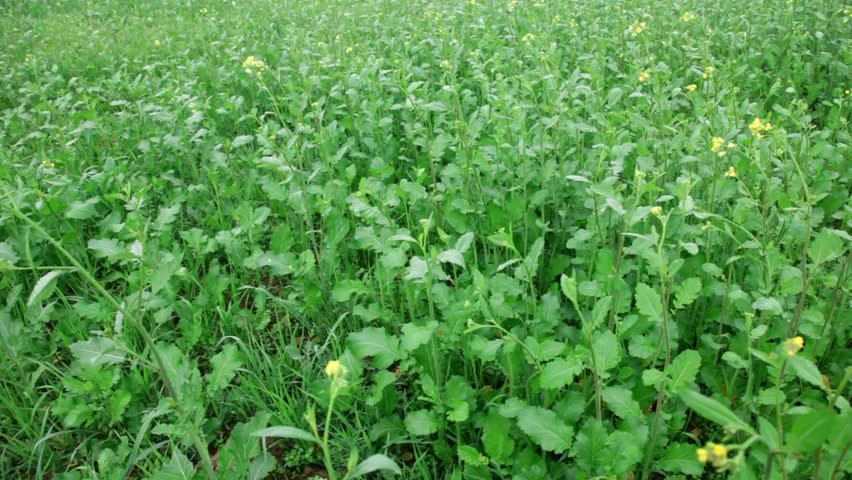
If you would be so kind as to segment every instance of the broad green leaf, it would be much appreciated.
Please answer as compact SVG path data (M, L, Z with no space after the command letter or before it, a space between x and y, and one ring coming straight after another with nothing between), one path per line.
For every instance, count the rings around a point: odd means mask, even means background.
M100 197L93 197L83 202L77 201L72 202L68 210L65 214L66 219L67 218L78 220L86 220L97 214L97 210L95 206L100 202Z
M460 445L457 450L459 459L464 463L476 466L485 465L488 463L488 457L479 452L476 448L468 445Z
M320 441L310 433L304 430L298 428L287 426L274 426L253 432L250 436L257 437L267 437L284 438L308 441L316 443L320 443Z
M238 348L232 344L228 344L223 348L221 352L215 355L211 359L212 371L206 377L208 391L212 393L222 389L229 385L235 375L237 370L242 366L242 354Z
M372 357L372 362L375 367L381 369L385 369L402 357L399 347L399 339L387 333L384 328L372 327L374 328L366 328L358 332L352 333L348 336L347 343L348 347L357 357L362 358L369 356Z
M658 461L659 467L665 471L675 473L681 473L689 475L699 475L703 472L704 466L698 459L696 446L691 444L675 442L670 444L666 447L664 457Z
M699 297L702 287L701 279L695 277L691 277L677 285L674 289L675 297L675 308L681 309L693 303Z
M693 383L700 367L701 358L697 351L691 350L684 350L674 359L666 372L671 380L667 387L670 393L675 394L686 388Z
M724 427L729 427L755 434L754 430L727 407L716 400L705 396L693 390L686 389L680 392L679 396L687 406L703 417L716 423Z
M464 258L461 252L457 250L453 249L449 249L444 251L439 254L437 258L439 262L444 263L450 263L458 266L462 268L466 267Z
M105 365L122 363L125 359L125 354L112 339L105 337L93 337L85 341L76 342L70 345L70 349L79 362L83 365L89 367L96 367L101 365Z
M749 362L741 357L733 351L727 351L722 355L722 359L730 366L736 369L744 369L749 367Z
M560 358L552 361L546 365L542 370L540 380L541 387L547 389L559 389L573 382L576 375L582 372L584 366L574 356L567 358Z
M591 474L600 474L602 470L610 461L606 446L608 438L606 429L602 424L595 420L588 420L583 425L578 432L574 446L574 452L577 464L581 468L583 472Z
M232 428L228 440L219 449L219 466L222 471L228 472L232 475L244 477L248 475L252 459L262 454L261 443L254 438L254 433L267 426L271 414L264 412L255 414L248 422L239 422Z
M617 416L623 419L640 418L642 414L639 403L633 399L632 391L622 386L610 386L605 388L600 392L603 400L611 411Z
M659 295L654 289L643 283L639 283L636 288L635 297L637 307L640 313L661 324L663 320L663 307Z
M406 414L404 422L407 430L411 435L418 436L423 436L430 435L438 431L439 425L438 419L434 412L423 409Z
M810 360L800 355L795 355L788 358L788 362L791 368L796 375L803 380L823 390L826 388L823 382L821 373L816 365Z
M178 452L174 452L171 460L152 476L152 480L192 480L195 475L195 470L191 461L183 454Z
M482 443L485 449L485 453L493 459L499 462L509 458L514 449L515 443L510 433L511 427L511 422L496 411L492 410L488 414L483 423L482 436Z
M814 264L818 265L834 259L843 254L843 242L840 237L827 230L820 233L809 246L808 251L808 255Z
M381 401L384 389L395 382L396 377L393 373L386 370L381 370L375 374L375 384L369 391L365 403L370 406L375 406Z
M87 245L89 249L93 251L96 258L105 258L111 262L114 262L126 258L135 258L135 256L123 245L115 239L93 239L88 241Z
M349 474L347 478L357 478L365 475L369 473L382 470L389 471L397 475L401 475L401 471L397 464L387 456L380 454L374 454L364 460L355 467Z
M455 244L455 250L456 250L462 253L466 252L470 247L474 239L474 235L472 232L468 232L459 237Z
M777 315L781 315L783 311L781 304L779 303L777 299L769 297L761 297L753 302L752 307L757 310L763 311Z
M339 281L332 290L331 296L334 301L339 302L348 302L353 295L359 295L367 293L367 288L361 280L348 279Z
M411 352L420 346L429 342L438 327L437 321L428 321L425 325L421 326L412 323L408 323L402 326L402 334L400 342L401 347L406 351Z
M835 412L828 408L824 408L796 417L793 422L792 429L786 437L787 441L795 450L804 452L816 450L835 432L837 427L841 425L840 418Z
M406 273L405 280L411 280L418 283L423 281L428 273L428 264L421 258L416 256L409 259L409 267Z
M573 440L573 429L564 423L553 411L539 407L525 407L518 416L518 427L545 451L561 454L570 448Z
M577 302L577 286L576 279L572 277L562 274L560 278L560 286L563 293L568 299L575 303Z
M4 262L10 265L13 265L18 262L20 258L16 253L12 246L6 242L0 242L0 264L4 263Z
M642 378L644 385L657 387L666 379L666 375L662 371L655 369L648 369L643 371Z
M602 376L609 370L618 366L621 358L621 347L617 338L612 331L607 330L597 335L594 341L594 354L596 363L597 373Z
M61 270L53 270L42 276L36 283L27 301L27 306L29 307L41 300L50 294L57 278L65 272Z

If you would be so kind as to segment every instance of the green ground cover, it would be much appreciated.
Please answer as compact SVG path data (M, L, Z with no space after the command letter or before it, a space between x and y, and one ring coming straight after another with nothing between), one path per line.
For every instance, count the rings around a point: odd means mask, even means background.
M852 470L850 405L850 134L852 9L834 1L437 0L375 1L314 0L174 1L165 0L0 0L0 466L2 479L288 479L331 478L480 479L844 479Z

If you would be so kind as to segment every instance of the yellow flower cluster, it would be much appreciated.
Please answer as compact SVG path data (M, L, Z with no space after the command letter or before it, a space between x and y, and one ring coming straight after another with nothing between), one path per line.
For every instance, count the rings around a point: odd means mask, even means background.
M693 92L697 89L697 85L695 84L691 84L687 86L686 87L687 91L689 92Z
M569 26L572 28L576 28L578 25L578 24L575 19L571 19L569 22Z
M260 76L264 71L268 69L267 65L261 60L253 56L248 56L245 60L242 65L246 73L253 75Z
M651 208L651 213L654 215L658 217L661 217L663 212L662 209L663 208L659 206L655 206Z
M535 35L532 33L528 33L524 35L522 39L527 42L531 41L531 40L535 39Z
M784 350L788 356L792 356L796 355L800 351L801 351L804 345L804 340L802 336L798 336L789 339L784 342Z
M346 375L347 371L345 367L340 362L336 360L332 360L327 363L325 370L326 375L333 379L343 377Z
M758 138L762 138L766 132L770 131L773 127L771 123L763 121L760 117L756 117L749 126L749 128L754 136L754 137Z
M449 61L450 60L444 60L440 62L440 67L445 69L449 69L451 65Z
M638 78L640 82L644 82L648 80L650 77L650 73L648 70L644 70L640 73Z
M633 36L636 36L643 32L647 27L647 23L643 21L641 22L637 21L630 25L628 29Z
M734 166L729 166L728 169L725 174L725 177L732 178L737 178L737 173Z
M715 467L719 468L725 466L728 460L727 458L728 450L723 444L707 443L706 448L698 448L696 451L699 461L703 463L710 463Z
M732 149L736 147L736 144L732 142L728 142L726 145L723 138L718 136L711 139L711 151L716 153L720 157L724 157L728 153L726 149Z
M691 12L685 12L681 17L681 18L684 22L688 22L693 20L698 17L695 13Z
M716 70L716 68L712 66L707 66L702 74L702 78L707 79L712 78L713 74Z

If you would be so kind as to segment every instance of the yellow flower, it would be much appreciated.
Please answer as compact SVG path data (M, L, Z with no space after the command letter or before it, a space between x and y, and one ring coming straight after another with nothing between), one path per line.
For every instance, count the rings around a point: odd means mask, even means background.
M337 378L345 376L347 372L345 367L337 360L331 360L326 364L325 371L326 375L332 378Z
M793 356L802 350L804 343L804 339L800 336L796 336L796 337L789 339L784 342L784 349L788 356Z
M440 67L445 69L449 69L451 65L449 61L450 60L444 60L440 62Z
M734 178L738 177L734 166L729 166L729 167L725 174L725 177Z
M703 78L706 79L712 78L713 74L716 70L716 68L712 66L707 66L709 67L706 67L702 75Z
M662 208L659 206L655 206L651 208L651 213L656 216L658 217L662 216Z
M261 60L253 56L248 56L242 65L247 74L253 75L260 76L264 71L268 69L267 65Z
M689 92L693 92L697 89L697 85L695 84L691 84L686 87L686 88Z
M712 141L711 151L716 152L720 152L724 144L724 139L721 137L713 137L711 141Z
M347 53L351 53L353 51L353 47L352 46L348 46L345 48L345 52Z
M575 28L579 25L578 24L575 19L571 19L569 23L569 25L571 28Z
M532 33L528 33L524 35L522 39L527 42L532 40L535 39L535 35Z
M638 35L645 30L647 26L646 22L641 22L637 21L632 24L628 27L628 29L634 37Z
M638 77L640 82L644 82L648 80L650 76L650 72L647 70L643 70Z
M715 467L719 468L725 466L727 459L728 449L723 444L707 443L706 447L695 450L699 461L703 463L710 463Z
M749 126L749 130L750 129L755 138L762 138L764 133L769 132L773 128L772 124L768 122L764 122L761 118L756 117Z
M688 22L697 18L697 15L691 12L685 12L681 17L681 18L684 22Z
M160 40L155 40L154 43L155 46L159 47L161 44Z

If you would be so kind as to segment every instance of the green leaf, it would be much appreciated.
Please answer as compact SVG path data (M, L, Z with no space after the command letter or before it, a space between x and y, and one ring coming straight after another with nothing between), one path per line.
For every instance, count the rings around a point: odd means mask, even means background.
M796 375L803 380L821 389L825 390L825 386L822 380L822 376L817 366L810 360L799 355L795 355L788 358L788 362L791 368Z
M129 253L124 246L114 239L93 239L88 241L87 245L90 250L92 250L97 258L107 258L111 260L117 259Z
M843 254L843 242L840 237L827 230L823 230L810 245L808 249L808 255L815 266L836 258Z
M775 315L780 315L783 313L783 309L781 305L777 299L769 297L761 297L753 302L752 307L757 310L764 311L771 313Z
M298 428L287 426L274 426L253 432L250 436L257 437L267 437L284 438L314 442L319 444L321 442L310 433L304 430Z
M559 389L573 382L576 375L582 372L583 366L577 358L573 357L566 358L560 358L552 361L545 366L542 370L540 380L541 387L547 389Z
M229 385L235 375L237 370L242 366L242 354L236 346L232 344L228 344L223 348L221 352L215 355L211 359L212 371L205 377L207 382L209 392L212 393L222 389Z
M700 367L701 358L697 351L691 350L683 350L673 361L666 372L672 381L668 385L668 389L670 393L675 394L686 388L693 383Z
M219 466L222 471L227 472L232 476L246 478L251 466L251 460L262 453L261 444L254 437L254 433L266 426L272 414L262 412L255 415L247 422L238 422L231 431L228 440L219 450Z
M474 238L474 234L472 232L468 232L459 237L455 244L455 250L456 250L462 253L466 252L470 247L472 243Z
M429 342L438 326L437 321L430 321L425 324L426 325L420 326L413 323L408 323L402 326L401 348L409 352L411 352L420 346Z
M190 480L194 478L195 474L195 470L193 464L184 454L178 452L174 452L171 461L166 464L157 472L153 474L152 479L155 480Z
M496 411L492 410L485 419L483 426L482 441L486 454L498 462L507 459L512 453L514 449L515 443L510 433L511 427L511 422Z
M27 308L46 297L52 292L52 288L55 284L55 279L64 273L66 271L58 270L53 270L42 276L36 283L27 301Z
M383 470L389 471L397 475L401 475L401 470L395 462L387 456L380 454L374 454L364 460L355 467L349 474L347 478L357 478L372 472Z
M449 249L441 252L437 257L438 261L442 263L450 263L458 266L462 268L466 267L464 258L461 252L457 250L453 249Z
M610 461L606 446L608 438L606 428L599 422L595 420L589 420L582 426L577 435L574 449L577 465L581 468L583 472L593 474L600 474L602 467L605 467Z
M730 427L750 433L755 434L754 430L727 407L716 400L705 396L693 390L686 389L680 392L679 396L687 406L703 417L716 423L723 427Z
M651 386L658 387L666 379L666 375L662 371L655 369L648 369L643 371L642 378L643 384L647 386Z
M353 295L359 295L367 293L367 289L364 283L359 280L348 279L339 281L332 290L331 296L334 301L339 302L348 302Z
M609 370L618 366L621 358L621 347L615 334L611 330L607 330L597 335L594 341L594 354L596 363L597 373L602 376Z
M838 415L828 408L823 408L797 417L793 422L792 429L787 437L788 442L794 450L805 452L815 450L821 446L829 437L833 435L838 425L842 425Z
M663 307L659 295L654 289L643 283L639 283L636 288L635 297L637 308L641 313L657 323L662 323L663 319Z
M418 436L423 436L430 435L438 431L439 425L438 419L434 412L424 409L416 411L407 414L404 421L407 430L411 435Z
M346 341L349 348L357 357L363 358L371 355L373 364L376 368L383 369L388 367L396 361L403 357L399 349L399 339L387 333L384 328L366 328L358 332L351 333Z
M690 277L676 286L674 290L675 296L675 308L680 309L693 303L698 297L702 288L702 284L699 278L694 277Z
M539 407L525 407L518 416L518 427L545 451L560 454L569 449L573 440L573 429L564 423L553 411Z
M95 207L100 201L100 197L93 197L83 202L77 201L72 202L68 210L65 214L66 219L67 218L78 220L86 220L97 214L97 210Z
M571 301L576 304L577 300L577 288L576 279L572 277L562 274L560 278L560 283L561 289L564 295Z
M623 419L640 418L642 414L639 403L633 399L632 391L622 386L611 386L604 388L601 392L602 398L612 412L617 416Z
M703 472L704 466L698 459L697 454L697 447L691 444L675 442L670 444L666 448L666 452L663 458L658 461L659 467L665 471L675 473L681 473L689 475L699 475Z
M467 445L461 445L457 448L459 459L464 463L476 466L485 465L488 463L488 457L483 455L474 447Z
M101 365L105 365L122 363L125 359L125 354L112 339L105 337L93 337L85 341L76 342L70 345L70 349L79 362L83 365L89 367L96 367Z
M20 259L11 245L6 242L0 242L0 265L4 262L10 265L14 265Z

